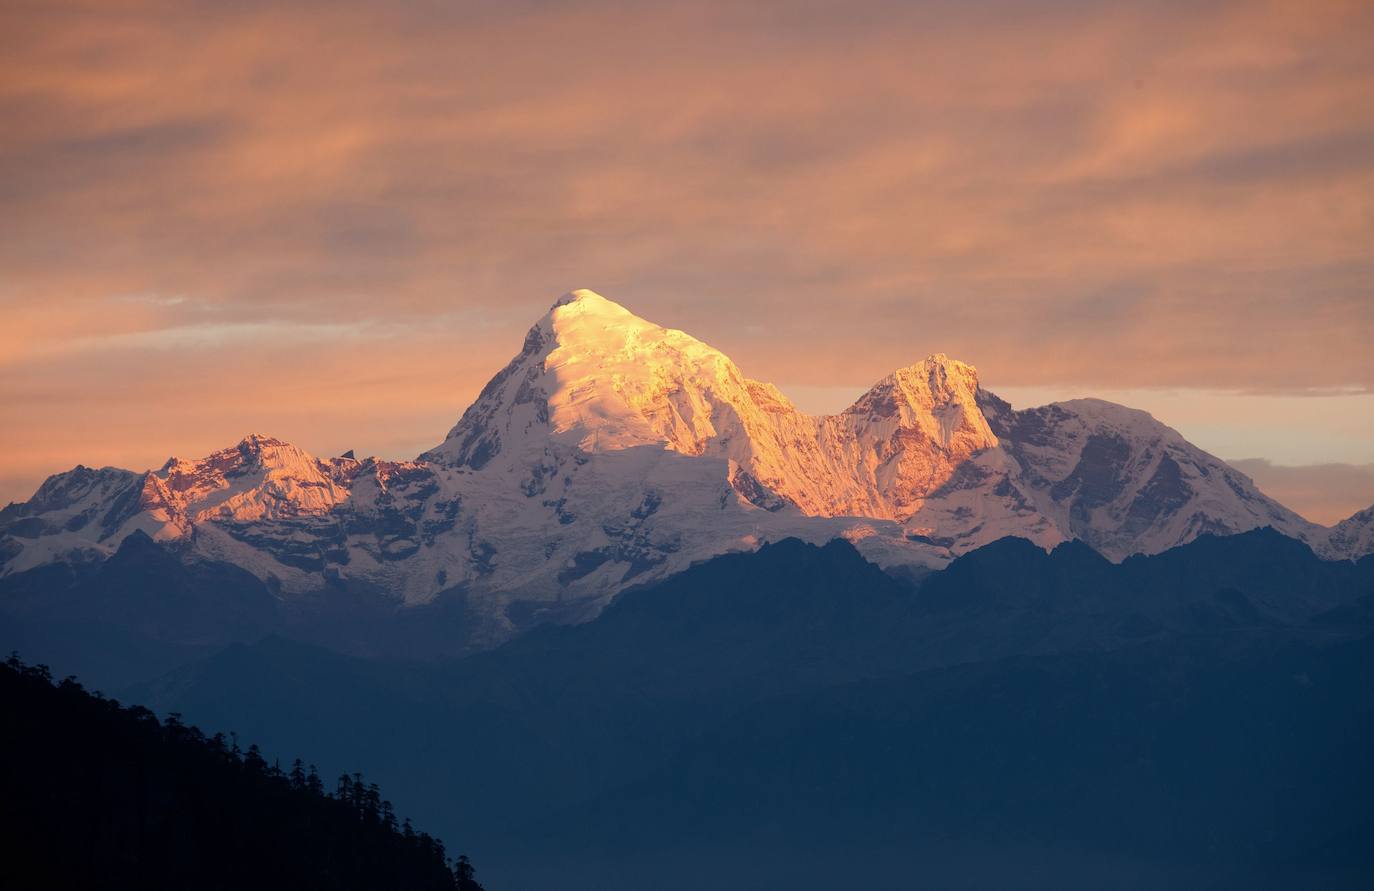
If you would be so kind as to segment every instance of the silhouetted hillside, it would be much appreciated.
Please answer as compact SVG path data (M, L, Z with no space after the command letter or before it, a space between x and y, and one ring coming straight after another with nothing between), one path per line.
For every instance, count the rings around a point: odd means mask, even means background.
M297 761L287 770L266 763L255 745L240 753L236 738L211 737L171 716L164 725L144 707L123 708L114 701L89 694L71 678L54 686L45 667L27 667L14 657L0 668L0 698L5 716L0 762L4 800L0 822L6 853L0 860L0 886L8 888L151 888L434 889L480 891L465 857L452 864L439 840L399 823L390 803L359 775L343 776L328 794L316 770Z

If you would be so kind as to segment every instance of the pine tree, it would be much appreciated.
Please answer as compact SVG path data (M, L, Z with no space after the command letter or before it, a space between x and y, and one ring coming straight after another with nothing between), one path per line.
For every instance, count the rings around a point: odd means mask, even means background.
M293 762L289 774L289 781L292 789L300 791L306 788L306 779L303 760L297 757Z
M365 806L366 788L362 780L362 775L359 773L354 773L351 781L349 793L349 801L355 812L360 819L364 816Z
M255 744L251 744L244 757L243 762L244 766L250 774L257 775L265 774L267 769L267 764L260 751L259 747Z
M453 868L454 881L457 891L483 891L482 886L475 880L475 871L466 854L462 854L458 859Z
M380 791L378 786L374 783L368 786L364 798L364 804L363 811L365 820L370 823L376 823L380 820L381 806Z
M184 727L181 714L177 712L170 712L163 723L164 727L164 732L167 738L174 741L181 739L183 735Z

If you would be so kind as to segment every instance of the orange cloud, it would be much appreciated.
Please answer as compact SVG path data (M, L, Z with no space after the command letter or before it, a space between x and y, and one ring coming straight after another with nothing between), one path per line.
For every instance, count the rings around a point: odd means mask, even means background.
M6 5L0 18L0 288L0 456L9 467L62 464L169 448L195 453L255 427L325 446L380 417L395 429L387 443L429 442L503 361L552 297L575 286L595 287L652 319L686 329L736 356L754 376L807 387L859 386L937 349L974 361L989 379L1016 386L1267 388L1374 387L1374 61L1369 4L948 3L419 3L243 4L103 2Z

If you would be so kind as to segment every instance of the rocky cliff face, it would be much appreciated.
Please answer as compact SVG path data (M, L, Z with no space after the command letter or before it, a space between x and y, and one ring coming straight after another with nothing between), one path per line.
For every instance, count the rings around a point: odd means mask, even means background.
M818 542L843 535L884 566L933 567L1007 534L1046 546L1079 538L1113 559L1165 550L1207 532L1236 532L1267 525L1308 542L1326 556L1353 557L1371 550L1370 524L1348 521L1334 532L1312 525L1260 493L1247 478L1143 412L1091 399L1019 411L981 388L974 368L939 354L887 376L838 416L814 417L797 410L773 385L751 380L726 356L683 332L662 328L587 290L563 296L530 330L519 353L491 380L441 443L412 462L316 458L287 443L258 435L198 460L171 459L157 472L78 468L49 479L30 501L0 511L0 574L11 576L58 561L100 561L136 530L148 534L189 560L221 560L247 569L288 599L343 589L415 605L452 595L487 617L496 636L540 619L590 616L619 589L684 569L693 561L790 535Z

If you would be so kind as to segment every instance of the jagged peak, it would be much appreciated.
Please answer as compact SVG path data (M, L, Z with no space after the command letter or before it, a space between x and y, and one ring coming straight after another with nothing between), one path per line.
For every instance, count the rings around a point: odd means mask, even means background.
M53 474L46 478L27 502L20 502L33 511L44 510L68 503L103 485L114 483L122 484L139 476L136 472L111 466L93 467L78 463L72 469Z
M165 473L173 468L201 462L217 456L229 455L236 452L244 456L259 455L265 449L296 448L289 443L272 436L251 431L232 446L216 450L205 457L185 458L174 455L169 457L159 469L158 473Z
M1058 408L1070 411L1075 415L1099 424L1107 424L1126 429L1167 431L1176 439L1183 440L1182 435L1147 411L1094 397L1083 397L1051 403L1043 408Z
M580 289L568 293L555 302L546 315L534 326L526 340L525 353L533 347L536 353L543 347L587 348L597 351L619 349L626 341L648 338L666 338L697 342L684 333L664 327L641 317L619 304L587 289Z
M722 363L734 367L722 353L683 331L663 326L637 315L623 306L589 289L577 289L561 296L527 333L521 352L487 384L479 398L479 402L497 395L506 382L522 367L546 363L552 356L555 365L590 363L594 365L624 362L632 352L645 357L653 355L661 368L662 361L685 363L684 367Z
M713 431L706 391L718 399L728 392L745 404L756 394L772 407L791 405L778 393L751 384L724 354L684 332L652 323L593 291L580 289L561 296L527 334L522 350L486 386L439 446L424 453L420 459L481 469L495 454L524 439L526 430L547 428L578 448L604 450L669 441L695 454ZM527 440L537 452L545 448L543 441Z
M248 433L236 444L236 448L256 451L264 447L278 447L288 446L292 444L269 435L258 433Z
M902 405L917 406L928 409L951 403L974 405L979 387L976 367L952 358L943 353L935 353L914 364L897 369L880 380L853 404L844 414L873 414L884 416L896 413Z
M736 402L732 410L757 434L777 424L762 418L788 416L797 429L826 421L801 414L775 386L747 379L726 355L686 333L651 323L594 291L580 288L562 295L528 333L522 349L487 385L440 445L420 458L479 469L533 428L547 425L555 434L576 437L580 447L600 449L667 441L694 454L716 433L711 406L722 400ZM996 444L976 408L977 369L943 353L935 353L880 380L845 416L898 419L904 425L923 424L934 439L948 444L964 426L976 427L970 440L981 446ZM969 420L963 424L953 410L957 406ZM941 418L921 418L932 411L943 411Z
M99 467L89 466L82 464L78 464L69 470L50 475L42 485L46 485L51 482L73 479L90 479L106 477L117 477L138 475L133 471L108 465Z
M978 381L978 373L975 366L949 356L941 351L929 355L919 362L897 369L889 377L903 377L923 378L931 382L942 381L955 381L965 384L971 383L975 389Z
M569 291L558 298L550 308L550 313L563 306L578 305L589 308L593 307L612 308L627 312L624 307L590 289L581 288Z
M1358 511L1346 518L1340 521L1337 525L1342 525L1356 523L1374 523L1374 505Z
M311 454L293 444L275 437L259 433L249 433L234 445L212 452L204 457L190 458L171 457L157 472L158 476L167 479L174 488L194 485L191 481L205 474L237 473L254 467L264 472L282 472L301 476L316 477L321 473L319 461Z

